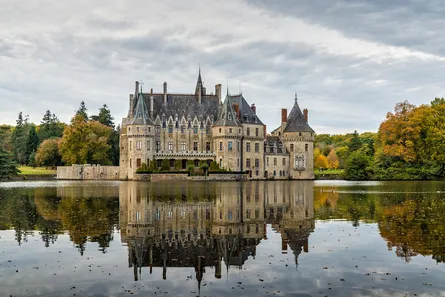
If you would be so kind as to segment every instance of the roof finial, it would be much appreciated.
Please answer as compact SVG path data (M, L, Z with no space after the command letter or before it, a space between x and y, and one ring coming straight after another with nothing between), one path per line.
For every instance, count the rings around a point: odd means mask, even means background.
M295 92L295 105L297 103L298 99L297 92Z
M228 76L227 79L227 97L229 94L229 89Z

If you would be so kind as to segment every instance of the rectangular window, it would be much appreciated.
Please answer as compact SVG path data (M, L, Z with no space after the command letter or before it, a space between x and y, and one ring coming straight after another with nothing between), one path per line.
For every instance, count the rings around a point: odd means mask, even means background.
M250 209L246 209L246 219L250 219L251 214Z
M198 134L198 126L193 126L193 130L194 134Z
M156 141L156 152L159 152L160 148L160 141Z
M294 144L290 144L290 151L293 152L294 150Z
M187 142L183 141L181 143L181 151L186 151L186 143Z
M259 152L259 143L255 143L255 152Z
M232 128L229 128L229 133L232 133Z
M168 149L169 151L173 151L173 143L174 142L170 141L168 143Z
M305 144L305 150L307 153L308 149L308 144Z
M274 166L278 165L277 164L277 158L274 158Z
M228 150L231 151L232 151L232 141L229 141L228 144Z
M136 150L141 150L142 148L142 142L143 141L139 140L137 141L136 142Z
M210 132L211 130L209 125L207 125L206 128L206 134L210 134Z
M251 165L250 160L251 159L246 159L246 167L249 168L250 168Z
M259 168L260 164L259 166L259 159L255 159L255 167L258 168Z
M223 142L219 142L219 150L222 151L223 149Z
M246 130L246 135L249 136L250 136L250 129L248 126Z
M269 166L269 158L267 156L266 161L266 165Z
M259 134L259 130L257 127L255 130L255 134L258 138Z
M160 134L160 125L156 125L155 128L155 132L156 134Z
M286 161L284 157L282 160L282 165L286 165Z
M211 146L210 142L206 142L206 152L210 152L211 151L211 147L209 146Z
M148 140L147 143L147 150L150 151L151 149L151 140Z
M193 149L194 151L198 151L198 142L194 142L193 145Z
M246 152L250 152L251 150L250 146L250 142L247 142L246 145Z
M130 163L130 168L132 168L132 159L130 157L130 160L129 165Z
M139 158L137 158L137 165L136 163L137 168L140 168L141 166L141 159Z
M137 132L140 132L140 127L137 127Z
M186 129L184 125L181 125L181 129L180 127L181 131L181 134L185 134L185 131Z
M259 219L260 214L260 210L259 209L255 209L255 219Z
M171 125L168 125L168 133L171 133L169 134L173 133L173 125L169 124Z
M238 140L237 145L237 151L240 151L240 143Z

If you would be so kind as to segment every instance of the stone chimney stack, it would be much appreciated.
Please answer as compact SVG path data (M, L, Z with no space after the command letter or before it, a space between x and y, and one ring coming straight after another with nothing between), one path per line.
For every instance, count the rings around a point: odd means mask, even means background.
M206 87L203 87L202 90L202 94L205 95L206 95Z
M133 117L134 101L134 96L135 95L131 94L129 96L129 107L128 118L132 118Z
M217 97L219 103L221 100L221 90L222 86L221 84L217 84L216 86L215 84L215 93Z
M304 109L303 111L304 117L305 122L308 123L308 109Z
M256 114L256 108L255 104L252 104L251 107L252 111L253 109L254 114Z
M150 94L150 118L152 118L153 120L154 106L153 90L151 87Z
M264 138L266 138L267 134L267 126L266 125L262 126L264 127Z
M165 106L167 103L167 84L168 83L164 82L163 87L163 102Z
M139 83L137 80L135 83L135 91L134 95L136 99L137 99L137 98L139 91Z
M281 111L281 122L283 123L287 123L287 109L284 109L284 107Z
M200 105L202 102L202 92L201 85L199 85L198 88L198 95L197 93L198 97L198 101Z

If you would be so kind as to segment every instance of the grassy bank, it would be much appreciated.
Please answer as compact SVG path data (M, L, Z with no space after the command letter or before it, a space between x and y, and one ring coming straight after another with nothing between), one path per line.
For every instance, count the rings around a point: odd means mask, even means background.
M25 166L20 166L19 168L20 172L21 170L20 175L56 175L56 170L46 169L48 168L42 167L34 167L36 168Z
M330 170L323 170L325 171L314 170L315 178L318 179L344 179L344 169L335 169Z

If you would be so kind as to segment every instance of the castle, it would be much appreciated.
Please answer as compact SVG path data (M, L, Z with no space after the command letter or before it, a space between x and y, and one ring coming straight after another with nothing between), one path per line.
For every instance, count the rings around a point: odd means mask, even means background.
M130 94L128 116L122 120L120 139L120 179L134 179L137 169L144 163L150 166L151 162L156 162L156 167L160 167L166 158L172 168L185 170L191 161L197 167L203 162L210 164L215 161L220 168L236 172L247 172L250 179L313 179L313 144L315 133L308 123L308 113L307 108L302 112L298 104L298 99L296 95L294 105L290 113L284 108L281 112L281 125L268 135L266 131L266 127L257 115L255 104L249 105L242 94L234 95L227 94L223 101L221 93L221 84L215 85L215 93L208 94L201 77L200 70L194 93L190 94L171 93L167 92L167 83L163 82L163 93L154 93L152 88L149 93L144 93L136 81L134 94Z

